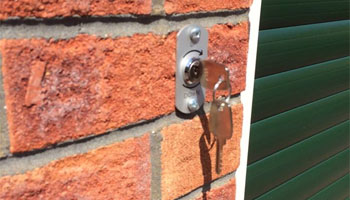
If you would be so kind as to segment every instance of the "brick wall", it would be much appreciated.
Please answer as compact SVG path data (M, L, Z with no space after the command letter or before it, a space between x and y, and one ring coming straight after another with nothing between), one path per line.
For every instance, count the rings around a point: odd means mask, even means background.
M235 172L239 164L243 111L239 95L245 88L249 25L248 13L251 0L186 0L182 1L168 0L116 0L112 1L82 0L71 1L55 0L2 0L0 4L0 60L2 72L0 89L0 199L178 199L235 199ZM218 176L215 172L215 139L208 129L208 113L210 102L205 103L204 109L192 117L186 118L175 112L175 48L177 30L188 24L200 24L209 30L209 58L225 64L230 68L232 89L231 100L235 135L224 146L222 173Z

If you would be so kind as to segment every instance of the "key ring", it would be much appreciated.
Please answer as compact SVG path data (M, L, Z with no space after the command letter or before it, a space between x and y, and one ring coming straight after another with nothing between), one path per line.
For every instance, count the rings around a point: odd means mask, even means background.
M229 70L226 66L225 68L226 74L226 81L229 92L229 93L226 99L225 100L226 103L229 103L229 101L232 89L230 84L229 75ZM221 77L223 76L220 76L218 81L215 85L213 89L213 100L215 100L215 96L217 95L215 95L216 91L219 87L222 82L224 82L223 78Z

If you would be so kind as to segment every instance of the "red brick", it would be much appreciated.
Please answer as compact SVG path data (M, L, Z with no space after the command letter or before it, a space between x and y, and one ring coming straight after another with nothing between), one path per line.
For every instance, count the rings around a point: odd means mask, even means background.
M235 200L236 190L236 188L235 179L231 179L228 183L218 188L212 189L202 194L201 197L200 197L195 200Z
M0 50L2 54L2 61L4 88L6 96L7 114L11 146L11 152L21 152L45 147L52 144L93 134L100 134L113 129L143 120L148 120L174 111L175 99L175 48L176 32L165 36L152 34L136 34L131 37L107 38L101 38L89 35L80 35L76 38L65 40L26 39L0 40ZM236 94L244 90L247 52L248 44L248 22L237 25L214 25L210 30L209 56L219 62L227 64L231 71L232 94Z
M150 199L150 153L149 136L148 134L139 138L129 139L125 141L100 148L84 154L68 157L58 161L55 161L45 166L26 173L12 176L0 177L0 199L23 199L28 200L35 199L94 199L98 200L117 199L130 199L134 200L139 199Z
M44 75L45 69L45 63L41 62L36 62L39 64L33 63L33 64L31 68L31 74L29 80L25 97L25 104L26 106L30 106L39 102L40 100L41 86L41 82Z
M6 19L10 17L31 17L46 18L59 17L76 16L74 15L83 16L103 16L107 15L128 14L151 14L151 0L112 0L114 1L106 0L76 0L72 1L60 0L15 0L0 0L0 20Z
M204 11L229 10L231 10L249 8L252 2L252 0L180 0L182 1L176 0L165 0L164 7L166 14L183 13L193 12Z
M215 179L228 173L236 170L239 164L240 148L240 142L242 126L242 104L237 104L232 107L233 114L234 132L232 138L228 140L223 150L222 174L217 175L215 171L216 149L216 142L213 146L214 137L208 130L207 118L203 116L202 119L195 117L192 121L187 121L181 124L174 124L164 128L161 132L163 136L163 140L161 145L162 153L161 157L162 169L161 188L162 186L162 197L166 200L176 198L193 190L198 187L210 182Z
M209 29L209 44L208 55L209 59L215 60L216 62L224 64L230 68L230 77L232 89L232 94L237 94L245 89L246 70L248 47L249 24L245 22L238 25L217 25Z

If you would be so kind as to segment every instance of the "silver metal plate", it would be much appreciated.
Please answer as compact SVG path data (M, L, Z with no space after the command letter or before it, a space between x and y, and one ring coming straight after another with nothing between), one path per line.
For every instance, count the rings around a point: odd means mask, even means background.
M194 58L198 58L201 60L207 59L208 37L208 33L206 29L197 25L188 25L180 30L177 35L176 58L176 108L181 112L186 114L193 113L201 107L205 101L205 89L200 84L200 82L191 84L186 84L184 80L184 76L186 65ZM193 106L193 102L197 103L199 105ZM195 33L197 32L199 31L199 35Z

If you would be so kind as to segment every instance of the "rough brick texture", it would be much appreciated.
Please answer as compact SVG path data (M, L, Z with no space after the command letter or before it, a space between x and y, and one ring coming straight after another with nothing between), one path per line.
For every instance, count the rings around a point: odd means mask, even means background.
M59 17L76 16L74 15L83 16L101 16L123 14L150 14L152 1L150 0L81 0L76 0L72 1L62 0L0 0L0 20L6 19L10 17L31 17L46 18Z
M139 138L130 139L83 154L70 157L55 161L45 166L26 173L19 175L0 177L0 199L6 200L21 199L25 200L50 199L92 199L96 200L119 199L130 199L134 200L139 199L150 199L150 154L149 135L147 134Z
M247 8L251 5L252 1L253 0L165 0L164 7L165 10L167 14L180 13L194 12L201 11L205 11L226 10L231 10Z
M89 35L81 35L75 38L67 40L24 39L0 40L0 50L2 54L2 65L11 147L11 152L21 152L45 147L52 144L93 134L99 134L132 123L157 117L174 111L175 99L175 48L176 32L167 35L143 34L136 34L131 37L109 38L101 38ZM232 95L241 92L245 86L245 76L248 41L248 22L237 25L214 25L210 30L209 56L217 61L228 65L231 71Z
M235 171L239 164L241 130L242 130L242 104L237 104L233 106L232 105L234 129L233 137L228 140L223 150L223 160L222 173L218 176L215 171L216 147L216 143L214 143L214 137L208 130L208 118L204 116L200 117L196 117L192 120L179 124L174 124L164 128L161 132L163 137L163 140L161 145L162 153L161 157L162 169L161 185L162 189L162 197L166 200L174 199L187 193L198 187L210 182L215 179L230 172Z
M235 179L231 179L228 183L218 188L212 189L206 192L203 192L201 196L195 200L235 200L235 198L236 192L235 194L236 188Z

